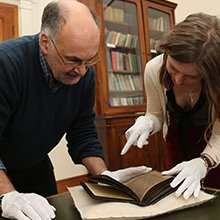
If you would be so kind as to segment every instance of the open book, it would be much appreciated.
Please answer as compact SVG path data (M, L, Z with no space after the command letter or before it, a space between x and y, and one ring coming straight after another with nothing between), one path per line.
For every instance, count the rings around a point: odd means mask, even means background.
M156 171L151 171L147 173L133 178L125 182L121 183L110 177L105 175L94 176L89 178L89 182L81 182L81 184L85 190L92 198L105 201L123 202L127 202L136 204L140 206L145 206L156 203L158 201L176 190L170 186L170 182L173 180L174 176L163 176L160 172Z

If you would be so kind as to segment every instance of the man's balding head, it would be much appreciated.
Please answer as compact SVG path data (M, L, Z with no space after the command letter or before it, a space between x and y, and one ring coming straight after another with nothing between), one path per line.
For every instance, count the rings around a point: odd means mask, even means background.
M99 29L99 21L98 17L95 12L82 3L75 0L60 0L56 1L51 2L45 7L42 18L41 31L45 33L49 36L56 38L56 37L59 32L63 27L65 25L70 21L74 26L70 29L75 28L79 29L77 28L85 29L91 26L87 26L91 24L93 28L95 24Z
M61 0L49 3L45 8L42 19L42 26L39 41L41 50L45 58L53 73L55 79L65 84L70 85L77 83L81 77L85 75L87 68L87 64L97 62L99 55L100 35L100 31L94 15L87 6L75 0ZM78 63L82 63L79 66Z

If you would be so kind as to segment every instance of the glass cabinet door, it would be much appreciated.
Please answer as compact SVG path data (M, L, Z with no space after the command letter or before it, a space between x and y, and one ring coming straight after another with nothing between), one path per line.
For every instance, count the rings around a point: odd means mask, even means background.
M159 5L154 2L157 2L152 0L150 1L143 1L143 6L144 4L143 11L145 28L145 32L147 45L147 60L149 60L157 55L157 46L159 41L163 36L163 35L171 29L174 23L174 14L173 12L176 6L176 5L170 2L166 1L164 1Z
M134 1L129 1L115 0L111 1L107 0L103 1L104 20L106 51L107 75L109 94L109 107L128 106L144 105L143 71L141 52L138 18L137 13L137 6Z
M150 8L148 8L148 18L149 32L150 50L151 54L151 58L153 58L157 53L157 44L158 42L166 32L170 30L169 19L169 15L156 9Z

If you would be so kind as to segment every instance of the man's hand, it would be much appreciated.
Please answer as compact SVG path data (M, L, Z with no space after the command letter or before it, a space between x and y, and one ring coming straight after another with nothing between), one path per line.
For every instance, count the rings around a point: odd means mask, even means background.
M116 180L120 182L124 182L132 178L137 176L148 172L152 170L152 168L144 166L140 166L136 167L132 167L123 169L120 169L116 171L109 171L107 170L101 173L102 175L106 175L111 177Z
M201 180L206 176L207 172L207 168L204 161L200 158L196 158L189 161L180 163L171 169L167 171L163 171L162 174L165 175L173 175L178 174L171 183L171 187L175 188L177 186L181 183L181 184L176 191L175 195L178 197L182 194L183 194L184 199L188 199L191 195L195 195L193 196L198 198L201 187Z
M136 121L133 126L130 127L125 133L125 134L127 141L121 152L121 155L123 155L129 150L132 145L137 145L137 147L142 148L143 146L148 144L147 138L148 139L150 133L152 132L153 128L153 121L145 116L141 116L137 118Z
M12 219L25 220L50 220L54 218L55 218L55 208L49 204L47 200L43 197L34 193L25 193L27 194L16 192L18 191L11 191L13 192L6 193L3 198L2 201L2 216L8 218Z

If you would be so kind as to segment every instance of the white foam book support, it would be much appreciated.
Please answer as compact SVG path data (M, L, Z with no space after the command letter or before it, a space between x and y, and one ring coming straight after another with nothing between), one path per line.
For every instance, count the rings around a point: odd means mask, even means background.
M73 199L74 203L80 214L83 220L115 220L126 219L131 220L142 219L159 215L177 210L184 209L190 207L196 206L208 201L214 198L214 195L211 195L202 191L200 193L199 197L197 198L192 197L186 201L182 197L178 198L175 197L174 193L173 193L154 204L145 207L141 207L133 204L128 203L112 202L103 202L92 199L85 191L81 186L76 186L68 188L68 189Z

